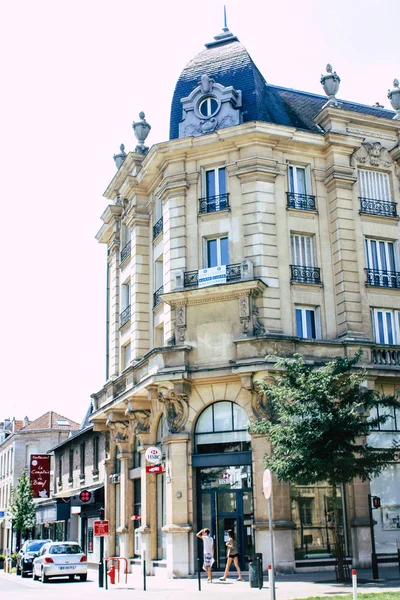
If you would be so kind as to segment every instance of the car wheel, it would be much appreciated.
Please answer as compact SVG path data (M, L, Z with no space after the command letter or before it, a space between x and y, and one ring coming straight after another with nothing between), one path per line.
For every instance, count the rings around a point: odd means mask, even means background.
M42 567L41 576L41 582L43 583L47 583L48 581L48 577L45 575L44 570Z
M80 581L84 581L83 582L87 581L87 574L81 574L80 576L79 574Z
M35 581L39 579L36 574L34 569L33 572L33 580Z
M74 575L69 575L68 578L69 576L69 581L74 581L75 577Z

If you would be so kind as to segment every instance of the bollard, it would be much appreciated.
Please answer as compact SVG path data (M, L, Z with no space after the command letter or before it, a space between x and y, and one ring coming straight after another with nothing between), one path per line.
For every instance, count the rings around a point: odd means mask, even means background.
M104 559L103 564L103 573L107 574L105 576L104 582L106 591L108 589L108 585L107 568L107 559Z
M270 592L270 600L275 600L275 585L274 572L272 568L272 565L268 565L268 577Z
M201 591L201 571L200 562L200 558L197 558L197 562L198 580L198 591Z
M352 571L352 576L353 594L353 600L357 600L357 572L354 568Z

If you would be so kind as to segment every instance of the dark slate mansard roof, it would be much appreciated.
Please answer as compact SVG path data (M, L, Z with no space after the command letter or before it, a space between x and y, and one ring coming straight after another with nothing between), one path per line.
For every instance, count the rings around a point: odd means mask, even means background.
M242 106L243 122L262 121L288 126L317 133L323 133L321 129L315 125L313 119L327 102L327 97L268 84L252 60L248 52L238 39L229 32L228 36L216 36L216 41L206 45L206 49L201 52L188 63L182 72L176 84L171 107L170 130L170 139L179 138L179 124L182 119L182 107L181 98L185 98L199 85L201 76L207 74L218 83L242 91ZM340 100L343 109L382 118L393 118L395 113L389 110Z

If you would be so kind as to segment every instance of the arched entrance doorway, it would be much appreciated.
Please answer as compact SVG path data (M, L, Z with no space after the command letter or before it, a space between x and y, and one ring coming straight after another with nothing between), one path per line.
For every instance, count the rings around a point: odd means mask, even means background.
M229 529L234 529L239 546L241 568L246 570L254 552L252 471L251 466L251 437L247 430L249 422L247 415L241 407L233 402L221 401L211 405L202 412L197 421L194 436L193 466L196 467L198 514L199 528L209 527L214 540L214 569L223 570L226 564L226 544Z

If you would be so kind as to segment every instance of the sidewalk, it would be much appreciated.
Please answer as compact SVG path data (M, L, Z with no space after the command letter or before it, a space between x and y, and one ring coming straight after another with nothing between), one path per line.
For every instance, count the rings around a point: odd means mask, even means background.
M201 591L198 590L198 578L184 579L166 579L159 577L146 577L146 591L143 591L143 579L138 580L134 575L129 574L127 585L121 583L110 587L103 593L113 597L124 597L126 592L135 590L134 598L140 600L153 597L162 600L188 600L188 597L196 596L205 600L212 600L218 597L237 597L248 598L254 596L261 598L269 598L269 584L265 576L263 589L250 588L247 574L244 582L238 582L235 577L236 573L232 570L230 579L225 582L218 581L220 574L215 574L212 584L207 583L206 576L202 573L201 586ZM276 600L287 600L295 598L306 598L310 596L319 596L337 594L343 595L352 593L352 585L336 583L334 571L331 572L312 572L289 575L277 575L276 580ZM398 568L380 568L380 580L374 581L370 570L361 570L357 572L358 578L358 593L393 591L400 592L400 576ZM92 581L92 585L97 584L97 571L91 569L89 577ZM98 589L99 594L103 591Z

